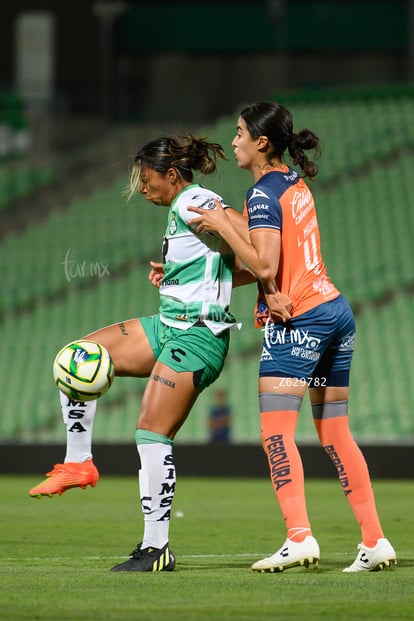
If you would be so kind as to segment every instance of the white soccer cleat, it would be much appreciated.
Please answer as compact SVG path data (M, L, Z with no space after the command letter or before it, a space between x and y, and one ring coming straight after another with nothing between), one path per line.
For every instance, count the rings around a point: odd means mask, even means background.
M317 566L320 556L319 546L315 538L311 536L307 536L302 542L297 542L287 539L279 550L271 556L258 561L252 565L252 570L258 572L281 572L285 569L291 568L297 566L303 566L307 568L312 564Z
M363 545L362 543L358 545L359 551L355 560L350 566L342 570L347 573L366 571L378 571L391 566L397 564L396 553L389 541L385 538L380 538L375 546L371 548Z

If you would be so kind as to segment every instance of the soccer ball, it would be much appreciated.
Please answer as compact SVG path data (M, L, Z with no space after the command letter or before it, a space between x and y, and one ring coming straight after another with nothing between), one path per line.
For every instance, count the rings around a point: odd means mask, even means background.
M53 364L53 374L55 382L60 391L72 399L79 401L89 401L97 399L107 392L111 385L114 377L114 366L108 351L101 345L95 342L87 340L80 340L69 343L58 352Z

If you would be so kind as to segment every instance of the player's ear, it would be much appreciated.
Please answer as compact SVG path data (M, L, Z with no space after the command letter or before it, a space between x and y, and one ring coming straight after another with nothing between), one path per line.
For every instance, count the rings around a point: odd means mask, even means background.
M268 148L269 144L269 140L267 136L259 136L257 139L257 145L259 150L265 150Z
M174 168L169 168L167 171L166 176L169 182L173 183L177 180L178 174L176 169Z

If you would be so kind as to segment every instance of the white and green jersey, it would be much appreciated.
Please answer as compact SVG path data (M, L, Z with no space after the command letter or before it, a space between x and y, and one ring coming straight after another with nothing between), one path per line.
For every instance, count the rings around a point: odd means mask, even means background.
M222 197L196 183L183 189L174 200L169 210L167 227L163 242L163 257L164 277L160 286L160 318L163 323L181 329L187 329L198 322L203 322L215 335L226 329L240 327L235 318L229 311L232 287L232 274L234 266L234 255L220 238L210 233L196 234L187 223L198 215L186 209L189 205L207 209L215 209L215 198L225 207Z

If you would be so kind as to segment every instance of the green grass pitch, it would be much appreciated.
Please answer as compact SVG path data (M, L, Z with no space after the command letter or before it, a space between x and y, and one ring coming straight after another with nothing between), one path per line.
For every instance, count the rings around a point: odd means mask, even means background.
M261 479L218 479L178 478L169 543L177 558L176 571L153 574L110 573L109 568L125 559L141 538L142 520L138 499L138 484L135 478L102 476L97 488L70 490L60 497L35 500L28 497L28 489L40 480L35 476L3 476L0 480L0 520L2 532L0 551L0 621L24 620L55 621L137 620L142 621L242 621L324 619L414 619L414 481L374 481L377 503L385 531L397 551L398 565L390 570L364 574L343 574L342 569L353 561L360 538L359 529L336 480L309 480L306 487L310 517L321 548L321 559L318 568L294 568L279 574L255 574L250 569L252 562L275 551L282 544L285 534L282 519L269 482Z

